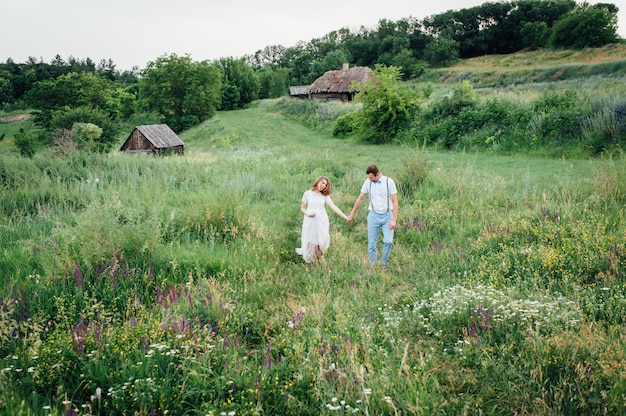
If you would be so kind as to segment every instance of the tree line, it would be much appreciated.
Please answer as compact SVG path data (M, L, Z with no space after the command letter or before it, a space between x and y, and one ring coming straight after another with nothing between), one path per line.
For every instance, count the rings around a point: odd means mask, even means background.
M20 132L15 143L28 154L41 145L63 142L78 148L106 151L113 145L122 121L141 116L167 123L176 131L181 131L212 117L216 111L238 109L258 99L281 97L286 94L290 85L307 85L327 71L340 68L345 61L358 66L392 66L398 69L401 80L417 79L430 67L446 66L458 60L488 54L503 54L539 48L574 48L597 47L619 41L617 34L617 7L613 4L578 4L573 0L521 0L510 2L488 3L479 6L433 15L422 20L407 18L396 21L380 20L375 28L339 29L318 38L289 47L273 45L241 58L227 57L212 61L194 62L190 56L164 55L150 62L143 70L119 71L111 60L102 60L97 64L89 58L82 60L71 57L66 61L57 55L49 64L31 57L24 63L16 63L10 59L0 65L0 103L5 110L28 108L35 110L36 129ZM75 123L90 124L101 129L73 128Z

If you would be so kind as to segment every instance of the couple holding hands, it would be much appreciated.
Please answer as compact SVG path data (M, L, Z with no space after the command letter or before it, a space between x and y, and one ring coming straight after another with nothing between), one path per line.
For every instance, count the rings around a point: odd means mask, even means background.
M325 203L336 213L347 221L352 222L365 197L369 196L367 224L368 234L368 253L371 269L377 264L377 249L378 235L381 230L383 235L382 266L386 267L393 242L393 236L397 218L398 204L396 184L391 178L382 175L376 165L369 165L366 170L367 178L364 182L350 214L346 215L335 205L330 196L331 192L331 184L328 178L324 176L317 178L313 184L312 188L304 192L301 207L304 217L302 226L301 247L295 250L308 263L312 262L325 264L324 255L330 244L329 219L325 209Z

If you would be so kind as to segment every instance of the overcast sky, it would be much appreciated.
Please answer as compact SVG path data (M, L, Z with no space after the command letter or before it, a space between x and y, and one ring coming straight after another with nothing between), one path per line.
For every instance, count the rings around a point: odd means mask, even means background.
M373 30L381 18L396 21L402 18L414 17L420 20L428 16L484 4L486 0L369 0L322 0L303 2L287 0L8 0L0 0L2 13L0 61L4 63L8 57L20 64L31 56L49 63L58 53L65 60L71 56L81 60L90 58L97 63L104 59L112 59L118 70L128 70L135 66L144 69L147 63L165 54L190 55L194 61L213 60L225 57L241 57L273 45L293 46L300 41L308 41L344 27L357 31L362 26ZM618 34L626 39L626 0L589 0L590 4L601 2L614 4L620 9L618 19Z

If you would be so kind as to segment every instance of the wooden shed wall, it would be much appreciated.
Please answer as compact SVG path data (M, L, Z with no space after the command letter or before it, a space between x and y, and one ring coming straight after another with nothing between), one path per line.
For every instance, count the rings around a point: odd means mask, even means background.
M138 129L134 129L121 150L131 152L155 152L158 150Z
M310 95L311 99L318 101L332 101L351 102L354 97L355 93L311 93Z

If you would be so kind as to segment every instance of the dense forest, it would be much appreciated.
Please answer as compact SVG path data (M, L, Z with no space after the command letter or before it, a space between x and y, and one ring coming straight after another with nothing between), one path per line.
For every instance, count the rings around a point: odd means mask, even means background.
M399 81L418 80L429 68L444 67L459 60L489 54L506 54L524 50L597 47L621 41L617 34L617 6L609 3L590 5L569 0L521 0L510 2L486 3L480 6L430 16L422 20L408 18L397 21L381 20L375 28L362 27L355 31L343 28L316 39L289 47L274 44L245 57L225 57L212 62L195 62L188 56L164 55L148 63L146 68L120 72L111 60L103 60L97 64L89 58L81 59L70 57L66 60L57 55L49 64L31 57L25 63L17 63L10 59L0 65L0 103L5 112L26 109L34 113L35 128L16 134L16 144L24 155L32 154L40 146L72 142L79 148L98 151L108 151L114 143L122 121L148 120L168 123L175 131L182 131L212 117L216 111L242 108L255 100L285 96L290 85L307 85L327 71L341 68L343 62L372 68L379 66L399 68Z

